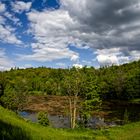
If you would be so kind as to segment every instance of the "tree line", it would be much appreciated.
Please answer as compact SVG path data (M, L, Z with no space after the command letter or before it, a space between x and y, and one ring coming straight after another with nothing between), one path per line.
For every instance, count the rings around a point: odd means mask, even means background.
M136 61L128 64L126 64L119 66L103 67L98 69L92 68L94 67L88 68L86 66L82 68L77 70L76 68L64 69L55 69L43 67L35 68L31 68L23 69L13 68L9 71L0 72L0 96L4 95L3 96L8 98L13 97L17 95L22 96L22 97L28 95L57 95L61 96L69 94L70 90L74 90L76 85L77 84L78 88L76 92L77 92L78 96L80 95L81 99L82 98L92 99L95 94L96 93L103 100L117 99L122 100L127 100L136 98L140 98L140 61ZM78 79L76 80L80 83L76 83L75 79ZM71 85L68 84L71 83ZM72 87L69 86L74 86Z

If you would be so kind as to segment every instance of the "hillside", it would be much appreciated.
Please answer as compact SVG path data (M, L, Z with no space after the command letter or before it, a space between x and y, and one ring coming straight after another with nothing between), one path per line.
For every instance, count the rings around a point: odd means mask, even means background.
M0 108L0 137L4 139L5 140L13 140L17 139L24 140L58 140L56 139L63 140L86 140L91 140L95 139L100 140L110 140L108 139L117 140L132 140L132 139L136 140L140 140L140 122L134 123L120 127L113 128L104 130L100 130L82 129L77 129L73 130L67 129L56 129L48 127L44 127L37 124L34 124L30 122L27 122L21 118L16 115L15 113L1 107Z

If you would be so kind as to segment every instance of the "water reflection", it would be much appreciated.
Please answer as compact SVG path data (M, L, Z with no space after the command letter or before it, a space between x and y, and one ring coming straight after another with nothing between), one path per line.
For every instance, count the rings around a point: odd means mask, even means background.
M52 127L59 128L69 128L70 127L69 118L68 116L58 115L50 115L49 113L48 118L49 120L52 126ZM28 112L24 111L23 112L19 112L19 115L28 120L32 121L33 122L37 122L38 121L37 117L37 113L32 112Z
M52 127L59 128L70 128L70 121L69 116L57 115L50 115L49 113L48 118L50 122ZM92 117L88 120L88 121L86 125L86 127L91 128L95 128L114 125L116 124L112 122L108 123L105 123L104 119L96 116ZM35 113L23 111L24 112L19 112L19 116L20 115L24 118L33 122L37 122L37 113ZM78 121L80 121L80 118L77 118Z
M28 120L32 121L33 122L37 122L38 118L37 120L37 113L31 112L21 111L23 112L19 112L19 115Z
M86 127L92 128L105 127L112 127L117 125L121 125L128 122L140 121L140 104L136 104L120 103L118 104L109 102L104 104L103 103L102 112L103 112L107 114L108 115L101 116L100 114L95 116L92 116L88 121L86 125ZM49 114L48 117L49 120L52 126L52 127L59 128L69 128L70 126L70 121L69 116L57 115L53 115ZM37 122L37 113L32 112L28 112L24 111L18 113L24 118L32 121L33 122ZM80 121L80 118L77 118L78 121Z

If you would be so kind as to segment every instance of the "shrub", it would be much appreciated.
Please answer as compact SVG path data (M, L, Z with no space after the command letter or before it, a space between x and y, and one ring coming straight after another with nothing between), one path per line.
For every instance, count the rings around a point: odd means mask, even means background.
M46 112L39 112L38 115L38 123L44 126L49 126L50 124L48 117L48 113Z

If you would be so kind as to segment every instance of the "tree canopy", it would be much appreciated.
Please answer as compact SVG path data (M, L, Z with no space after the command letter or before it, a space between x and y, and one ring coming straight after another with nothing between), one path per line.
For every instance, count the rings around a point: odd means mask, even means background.
M127 100L135 98L140 98L140 61L136 61L131 63L118 66L103 67L98 69L92 68L94 67L89 68L85 67L78 69L78 74L75 68L65 69L56 69L43 67L35 68L31 68L23 69L13 68L9 71L0 72L0 96L8 97L12 95L38 95L36 94L43 95L57 95L61 96L69 94L67 89L76 91L72 93L77 93L81 98L89 100L95 97L99 96L102 100L117 99L123 100ZM70 86L68 82L71 82Z

